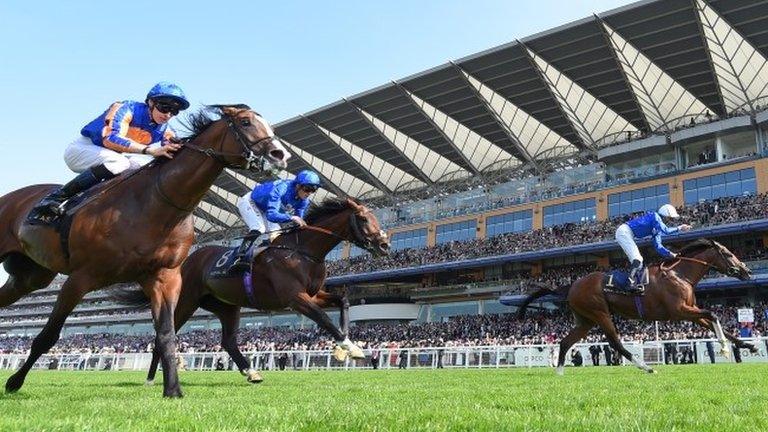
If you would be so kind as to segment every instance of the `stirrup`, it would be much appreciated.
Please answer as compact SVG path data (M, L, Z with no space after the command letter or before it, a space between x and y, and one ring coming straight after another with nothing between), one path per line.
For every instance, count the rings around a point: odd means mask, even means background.
M248 270L250 267L250 263L247 259L247 253L243 255L236 257L234 262L230 266L227 271L231 273L236 273L242 271Z

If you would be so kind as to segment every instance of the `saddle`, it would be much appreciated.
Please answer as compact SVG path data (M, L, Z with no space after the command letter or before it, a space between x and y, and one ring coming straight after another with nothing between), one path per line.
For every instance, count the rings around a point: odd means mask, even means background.
M625 295L639 295L637 293L630 291L630 281L628 272L621 270L614 270L603 274L603 285L605 290L615 293ZM649 282L649 275L648 268L644 266L643 270L642 281L642 285L647 285Z

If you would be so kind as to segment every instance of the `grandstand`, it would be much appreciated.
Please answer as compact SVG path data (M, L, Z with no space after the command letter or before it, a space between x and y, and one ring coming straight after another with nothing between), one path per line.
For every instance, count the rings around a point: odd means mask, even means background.
M747 282L712 275L702 283L699 298L722 307L723 314L732 314L736 305L758 306L767 299L761 289L768 281L768 40L768 1L659 0L638 2L453 61L330 104L279 123L274 128L294 156L284 177L307 167L320 171L325 187L316 197L354 195L371 205L392 238L392 255L375 260L353 245L342 244L329 254L330 288L350 292L353 319L363 338L385 320L401 333L410 331L402 325L415 320L423 329L456 316L467 326L499 324L490 316L514 310L498 300L517 296L531 280L554 284L565 282L592 270L622 265L624 258L612 238L615 227L628 215L671 202L696 229L669 239L673 246L704 235L720 241L749 263L756 276ZM234 202L262 179L255 174L225 170L194 213L199 243L229 243L244 232ZM110 302L106 290L89 294L67 322L63 335L96 334L145 335L153 331L148 311L127 310ZM36 335L44 323L62 279L0 312L0 336ZM256 335L265 328L285 327L304 336L285 339L287 345L322 336L307 330L313 323L293 313L264 314L252 310L244 314L240 324ZM217 329L217 318L199 310L183 331ZM500 324L499 331L515 330Z

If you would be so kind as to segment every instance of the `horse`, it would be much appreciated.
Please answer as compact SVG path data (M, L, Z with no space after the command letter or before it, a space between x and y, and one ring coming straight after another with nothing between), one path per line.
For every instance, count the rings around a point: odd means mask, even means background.
M264 251L252 257L250 272L245 276L225 273L234 250L221 246L203 246L194 251L182 266L182 287L175 313L175 330L179 331L200 306L218 316L222 327L221 344L249 383L262 382L261 374L252 369L238 347L237 334L242 306L267 311L276 311L288 308L305 315L331 334L336 342L334 354L341 362L348 354L353 358L365 358L362 350L348 339L349 315L349 303L347 296L330 293L323 289L326 277L325 256L344 239L377 256L388 254L390 244L387 235L380 227L374 213L355 199L330 198L317 205L312 205L306 215L307 226L280 234ZM137 307L147 306L146 292L117 289L112 296L116 302ZM340 308L340 328L335 326L323 309L334 305ZM154 352L146 383L153 384L158 364L158 354ZM210 276L213 270L225 276L217 279ZM251 290L246 285L246 278L253 282Z
M518 318L522 318L528 305L538 298L551 294L564 297L574 316L577 325L560 341L557 373L562 376L567 352L573 344L584 338L593 327L599 326L606 336L611 347L642 370L649 373L655 373L641 358L635 358L622 344L611 316L612 312L626 318L647 321L689 321L715 332L721 347L721 354L729 355L726 338L740 348L756 352L756 347L724 332L717 316L709 310L701 309L697 306L694 291L695 286L711 269L742 280L748 280L751 275L751 270L720 243L705 239L699 239L684 246L676 257L648 268L648 284L643 297L628 295L622 292L606 290L607 274L600 272L594 272L578 279L571 286L565 285L553 290L549 288L540 289L527 296L517 313Z
M28 186L0 197L0 258L10 277L0 289L0 307L11 305L24 295L48 286L58 272L69 276L62 286L47 322L32 344L30 354L20 369L6 381L6 392L18 392L35 362L56 343L65 320L86 293L117 283L137 282L150 298L157 346L163 360L165 381L163 394L167 397L182 397L175 365L175 335L173 331L173 316L181 285L181 266L194 240L193 210L225 167L236 169L285 169L289 154L264 119L245 105L210 105L188 118L192 132L172 159L155 161L139 169L93 187L75 207L77 211L68 210L66 230L47 224L31 223L27 217L33 207L58 185L45 184ZM220 119L209 118L208 113L220 114Z

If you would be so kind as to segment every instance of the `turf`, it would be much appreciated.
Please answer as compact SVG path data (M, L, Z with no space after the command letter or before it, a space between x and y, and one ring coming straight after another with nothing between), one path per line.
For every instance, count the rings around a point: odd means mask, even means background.
M768 364L660 366L658 375L646 375L631 367L569 368L561 378L550 369L337 371L321 372L265 372L265 383L251 386L237 372L180 372L185 396L182 400L163 400L160 386L144 387L142 372L82 372L32 371L20 393L0 396L0 431L91 431L114 430L158 431L243 431L338 430L351 431L532 430L595 431L637 430L690 431L725 430L768 430L768 389L765 384ZM0 370L0 378L4 381L11 372Z

